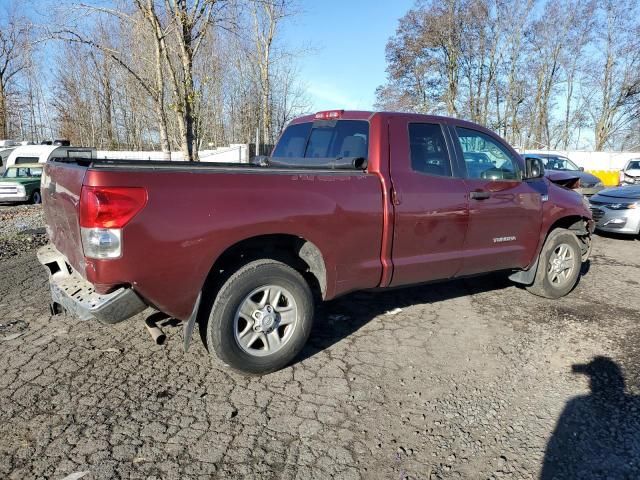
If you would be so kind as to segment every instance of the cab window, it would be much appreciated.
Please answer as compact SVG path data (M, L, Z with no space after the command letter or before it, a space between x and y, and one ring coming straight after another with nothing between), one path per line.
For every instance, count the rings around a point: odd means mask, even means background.
M411 123L409 126L409 132L411 163L412 169L417 172L429 175L451 177L452 171L450 160L441 126L437 124L419 123Z
M457 127L456 129L463 155L467 171L467 177L474 179L499 180L522 180L522 174L518 164L506 147L498 141L485 133L467 128Z
M368 158L368 148L369 122L356 120L318 120L313 122L303 123L289 126L282 135L272 155L275 158L287 157L292 158Z

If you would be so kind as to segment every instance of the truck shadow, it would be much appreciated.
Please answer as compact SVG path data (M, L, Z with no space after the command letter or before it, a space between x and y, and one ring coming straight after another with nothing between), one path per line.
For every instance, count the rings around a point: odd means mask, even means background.
M639 478L640 470L640 397L626 393L625 378L619 365L610 358L599 356L592 359L588 364L572 366L573 373L587 375L590 383L590 393L570 400L566 405L558 420L553 433L547 444L543 465L540 475L540 480L582 479L624 479Z
M314 325L308 343L294 362L300 362L328 348L357 331L376 317L385 313L415 305L437 303L464 296L490 291L495 291L512 287L514 284L508 280L506 274L491 274L483 276L403 288L356 292L329 302L319 304L316 309ZM387 319L392 322L394 317L391 313Z

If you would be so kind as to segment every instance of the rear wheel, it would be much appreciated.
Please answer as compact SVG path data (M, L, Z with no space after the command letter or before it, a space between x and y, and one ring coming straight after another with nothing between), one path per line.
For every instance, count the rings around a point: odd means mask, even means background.
M580 242L574 233L565 229L556 229L549 234L541 252L536 276L533 284L526 289L533 294L547 298L555 299L566 295L575 287L580 274L583 252Z
M227 280L221 288L212 306L207 325L207 344L225 364L239 371L252 374L264 374L283 368L301 351L309 336L313 319L313 296L307 283L300 273L282 262L264 259L251 262L240 269Z
M40 190L35 190L32 194L30 198L31 203L34 204L40 204L42 200Z

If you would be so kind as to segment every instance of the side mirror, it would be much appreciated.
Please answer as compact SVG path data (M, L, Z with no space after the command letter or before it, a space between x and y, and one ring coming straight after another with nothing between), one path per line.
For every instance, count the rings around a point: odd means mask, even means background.
M544 175L544 165L541 159L537 158L528 158L525 160L526 168L525 179L533 179L542 178Z
M584 172L585 170L585 168L583 167L579 167L579 171Z

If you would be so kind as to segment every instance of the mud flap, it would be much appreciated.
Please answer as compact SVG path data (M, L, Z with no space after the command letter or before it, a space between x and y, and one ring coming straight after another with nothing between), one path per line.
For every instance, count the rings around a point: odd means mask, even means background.
M538 267L540 257L538 256L535 261L533 265L527 270L516 271L508 277L512 281L516 283L528 286L533 284L535 279Z
M190 315L188 320L185 324L183 329L184 345L184 351L187 352L189 348L192 337L193 332L197 318L199 308L201 300L202 292L200 292L197 298L193 309Z

